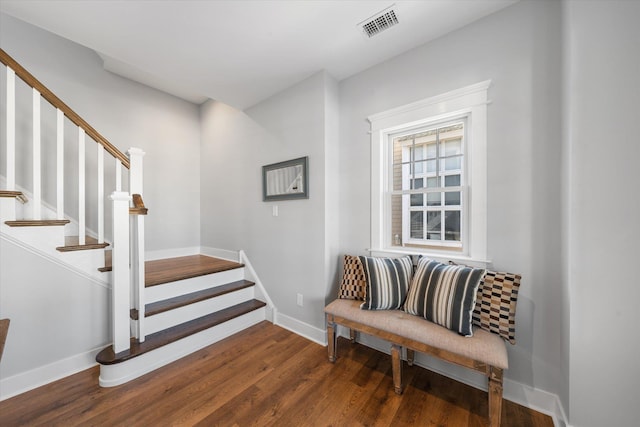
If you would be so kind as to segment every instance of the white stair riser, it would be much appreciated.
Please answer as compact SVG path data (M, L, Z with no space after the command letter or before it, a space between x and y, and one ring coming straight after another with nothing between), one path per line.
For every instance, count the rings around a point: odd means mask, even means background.
M12 221L16 219L16 205L21 203L17 202L15 198L8 198L0 197L0 219L4 225L4 221Z
M122 384L168 364L176 360L223 339L265 320L265 310L263 306L259 309L182 339L121 363L110 365L100 365L100 371L99 384L103 387L110 387Z
M2 231L7 234L29 245L47 252L55 251L55 247L64 246L64 226L38 226L16 227L10 227L5 224L3 219L1 227Z
M240 290L202 301L172 310L151 316L145 318L145 334L149 335L168 328L221 310L246 301L253 299L254 295L253 287L249 287Z
M208 275L191 278L159 285L152 286L145 289L145 295L144 299L147 303L151 303L202 290L211 288L236 281L244 279L244 268L239 268Z

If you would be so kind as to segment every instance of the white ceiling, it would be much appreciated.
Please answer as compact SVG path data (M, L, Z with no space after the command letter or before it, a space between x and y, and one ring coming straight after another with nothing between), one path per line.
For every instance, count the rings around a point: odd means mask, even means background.
M420 1L390 0L262 0L159 0L100 0L88 1L66 0L0 0L0 11L64 37L94 50L101 56L108 70L197 103L212 97L242 110L324 69L335 78L341 80L417 46L439 37L518 1L514 0L424 0ZM366 37L356 25L394 3L399 24L371 38Z

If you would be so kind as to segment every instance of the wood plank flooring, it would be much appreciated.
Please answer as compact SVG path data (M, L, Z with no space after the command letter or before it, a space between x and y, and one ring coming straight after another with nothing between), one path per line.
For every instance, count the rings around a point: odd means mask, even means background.
M486 393L416 366L404 368L405 393L401 396L394 395L391 373L390 356L364 346L340 339L336 364L328 363L326 348L267 322L263 322L251 328L126 384L111 388L99 388L98 383L98 367L89 369L0 403L0 426L248 426L485 426L488 411ZM502 426L541 427L553 426L551 418L505 400L503 407Z

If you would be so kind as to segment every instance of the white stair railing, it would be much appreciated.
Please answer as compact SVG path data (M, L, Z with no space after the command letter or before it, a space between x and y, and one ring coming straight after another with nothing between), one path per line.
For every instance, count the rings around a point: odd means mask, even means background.
M32 220L51 219L42 217L48 215L58 220L65 219L65 191L72 182L65 173L65 118L78 128L77 155L78 245L86 245L86 234L95 234L99 243L105 243L105 173L104 151L115 157L115 177L114 190L110 197L113 202L112 219L112 308L113 346L116 353L129 349L131 334L130 309L135 308L139 314L132 335L144 342L144 217L146 210L142 201L143 185L142 149L130 148L128 155L123 154L39 81L4 51L0 48L0 60L6 67L6 188L0 190L21 191L17 181L16 167L23 163L27 152L24 148L16 145L16 75L32 90L32 118L31 150L32 176L30 201ZM51 159L43 159L41 154L51 152L43 149L43 137L41 132L54 126L43 122L42 98L55 108L55 156ZM87 185L87 178L93 179L92 173L87 177L87 136L96 143L95 187ZM42 184L56 180L55 201L47 215L43 213L44 198ZM122 190L122 166L129 170L129 192ZM15 209L3 209L3 221L16 219ZM50 168L43 168L43 164L55 164L55 172ZM89 215L93 206L97 208L95 217ZM130 208L131 199L138 202ZM96 232L90 231L94 224Z

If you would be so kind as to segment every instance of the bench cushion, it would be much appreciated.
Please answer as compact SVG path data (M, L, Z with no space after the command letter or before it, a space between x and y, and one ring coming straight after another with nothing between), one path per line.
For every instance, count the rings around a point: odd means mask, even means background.
M360 310L358 301L338 299L325 306L325 313L333 315L391 333L469 358L499 368L508 369L508 358L505 344L502 337L479 328L474 328L474 333L472 337L463 337L457 333L417 316L412 315L400 310L380 310L376 311Z

